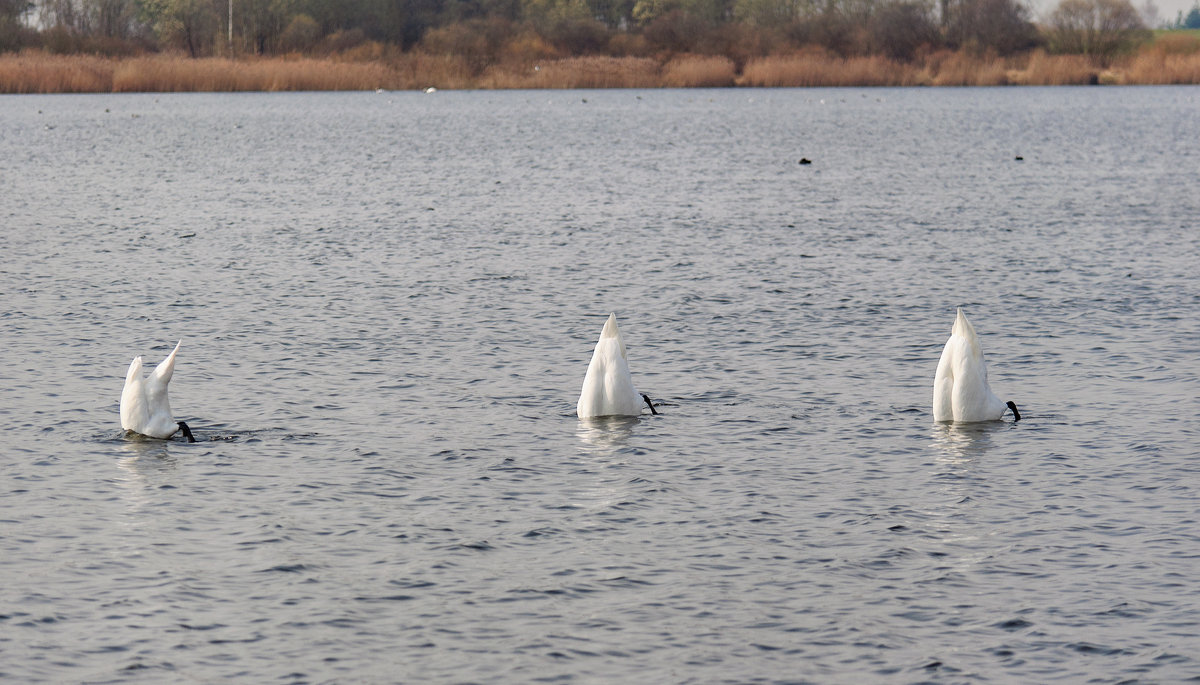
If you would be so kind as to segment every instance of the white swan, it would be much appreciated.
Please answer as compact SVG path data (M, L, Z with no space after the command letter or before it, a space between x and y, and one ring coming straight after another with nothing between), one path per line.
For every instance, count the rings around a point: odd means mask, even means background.
M180 340L172 352L158 365L150 375L143 379L142 374L143 363L141 356L135 357L129 366L120 402L121 428L147 437L167 439L182 430L185 437L191 442L196 442L186 422L177 422L173 419L167 392L167 387L172 377L177 353L181 344Z
M604 416L639 416L644 402L655 413L653 405L647 396L639 394L634 387L627 361L626 350L614 314L610 314L602 330L587 371L577 405L577 413L580 418L588 418Z
M934 421L974 422L999 420L1007 408L1011 409L1015 420L1020 420L1020 415L1014 402L1002 402L991 390L988 383L986 367L975 330L959 307L957 317L950 336L942 352L935 376L933 402Z

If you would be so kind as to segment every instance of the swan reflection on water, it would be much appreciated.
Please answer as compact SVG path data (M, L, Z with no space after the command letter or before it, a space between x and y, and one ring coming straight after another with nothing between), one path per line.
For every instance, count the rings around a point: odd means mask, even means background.
M174 462L170 452L171 440L152 439L139 436L131 436L126 439L123 435L120 444L121 451L129 455L120 461L124 462L131 461L146 460L153 464L155 469L161 468L162 459Z
M969 460L985 455L992 447L992 434L1008 428L1009 424L997 421L992 422L964 423L939 423L932 426L932 439L942 458L938 461L950 460L955 461Z
M637 416L607 416L601 417L580 419L577 425L577 435L580 441L579 454L573 459L572 486L562 492L571 506L592 514L608 511L636 497L627 470L629 453L637 450L629 446L635 428L642 420Z
M636 416L606 416L580 419L577 428L577 435L585 447L585 452L597 454L609 454L625 446L633 433L634 427L640 423L641 419Z
M132 514L141 511L144 507L157 501L155 493L165 485L174 485L178 463L178 458L170 453L171 441L152 439L122 440L120 450L125 455L115 461L120 473L115 479L121 487L121 496Z

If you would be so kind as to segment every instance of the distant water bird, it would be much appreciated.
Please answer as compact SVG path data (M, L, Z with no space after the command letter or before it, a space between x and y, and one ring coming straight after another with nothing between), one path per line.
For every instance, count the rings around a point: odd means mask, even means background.
M129 366L120 402L121 428L150 438L169 439L180 430L189 442L196 442L187 424L173 419L168 397L168 385L172 377L177 354L181 344L180 340L173 350L146 378L142 377L143 362L141 356L135 357Z
M935 376L933 400L933 410L935 421L973 422L999 420L1007 409L1011 409L1015 421L1021 418L1014 401L1003 402L992 392L988 384L986 367L975 330L963 313L962 309L958 307L957 316L950 337L944 347Z
M424 93L429 94L436 93L438 89L435 87L430 86L423 90Z
M604 416L634 416L641 414L643 403L650 407L652 413L657 414L648 396L638 393L634 386L627 361L626 349L615 318L615 313L611 313L604 326L596 346L584 380L580 397L577 404L577 413L580 418L588 418Z
M801 165L808 165L812 164L812 161L807 158L801 158L798 163Z
M1024 157L1020 155L1018 155L1015 157L1015 161L1024 161Z

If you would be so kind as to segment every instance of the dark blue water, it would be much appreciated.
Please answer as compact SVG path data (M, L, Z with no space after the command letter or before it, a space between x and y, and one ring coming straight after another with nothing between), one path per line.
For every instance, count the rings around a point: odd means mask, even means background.
M1200 297L1199 88L522 92L0 97L0 459L0 678L17 682L673 682L1175 682L1200 676ZM934 425L929 408L937 359L961 304L979 332L994 391L1022 407L1023 421L964 426ZM581 423L573 411L592 348L609 311L618 313L637 387L664 404L658 417ZM155 364L182 338L171 401L200 443L124 440L117 409L125 371L134 354Z

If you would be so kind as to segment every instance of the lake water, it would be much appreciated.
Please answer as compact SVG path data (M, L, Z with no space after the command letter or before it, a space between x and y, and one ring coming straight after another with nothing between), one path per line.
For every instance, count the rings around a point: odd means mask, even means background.
M594 91L0 97L0 219L3 229L0 328L0 679L13 682L552 683L1177 682L1200 675L1200 87L1150 88ZM931 421L931 379L959 305L979 331L994 391L1020 406L1024 419L953 427ZM658 417L580 422L574 407L592 349L608 312L617 312L637 387L662 403ZM128 362L139 353L154 365L182 338L171 403L200 442L125 440L117 407Z

